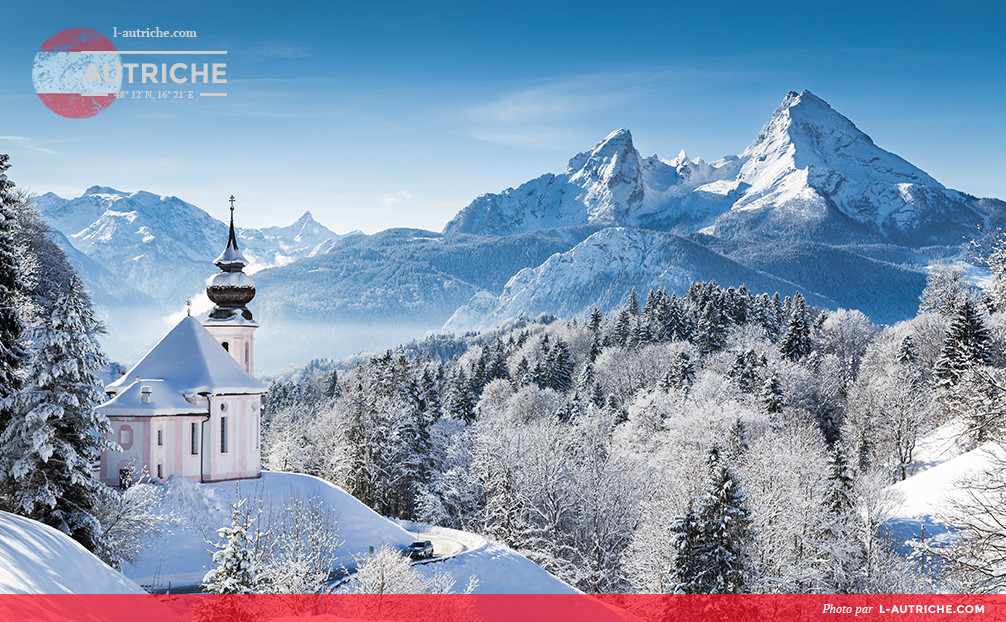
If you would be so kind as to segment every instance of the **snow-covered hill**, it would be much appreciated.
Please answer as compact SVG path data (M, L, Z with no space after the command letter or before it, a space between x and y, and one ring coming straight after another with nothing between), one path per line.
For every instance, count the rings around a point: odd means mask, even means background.
M109 567L79 544L63 533L33 520L0 511L0 593L7 594L143 594L143 590L120 573Z
M230 505L237 498L246 499L251 508L261 509L264 517L279 511L293 499L313 505L320 504L334 514L341 543L337 550L337 564L354 567L356 557L384 544L405 548L413 539L412 535L397 525L375 513L343 490L323 480L306 475L265 471L260 479L201 484L173 476L164 485L140 484L152 488L158 499L157 512L166 515L174 515L178 520L149 544L144 555L136 564L124 564L123 573L141 585L157 588L199 584L212 564L208 540L216 540L215 530L230 524Z
M426 534L446 536L463 544L466 550L442 561L419 564L412 567L427 578L438 572L449 572L458 588L464 588L473 577L479 582L473 594L575 594L581 592L552 575L526 557L500 543L491 541L480 535L447 528L400 521L410 531ZM347 582L346 587L351 589L351 582Z
M631 289L644 293L661 287L684 296L692 280L714 280L721 283L744 283L755 292L774 291L789 295L798 290L797 286L762 272L755 271L689 240L673 234L633 228L607 228L592 235L569 251L553 255L537 268L524 268L509 280L499 297L482 291L453 315L443 328L449 331L484 330L494 327L506 319L525 313L533 317L544 312L569 317L581 314L596 305L603 313L622 305ZM805 291L809 304L824 307L836 307L836 302Z
M997 442L987 442L972 448L963 438L967 429L966 421L954 419L931 431L918 440L914 456L913 475L889 487L882 503L889 532L895 544L904 552L923 546L946 545L957 537L947 521L960 516L962 509L959 504L973 504L976 499L982 499L987 492L975 491L974 485L998 487L1006 459L1006 447ZM984 517L973 516L974 521Z
M262 510L259 521L267 521L270 515L296 499L332 512L338 531L337 566L352 569L371 550L386 544L396 548L404 548L416 538L397 523L380 516L337 486L308 475L265 471L260 479L201 484L174 477L162 485L141 484L144 493L154 492L158 501L157 512L164 514L174 514L177 522L150 542L143 557L134 565L124 565L124 574L139 583L156 589L200 584L211 564L208 540L216 540L215 529L230 524L230 505L239 497L247 500L248 507ZM466 551L450 559L417 568L423 573L445 570L453 574L459 590L463 589L472 575L479 579L478 593L576 593L574 589L563 583L523 556L474 534L440 529L452 537L463 539Z

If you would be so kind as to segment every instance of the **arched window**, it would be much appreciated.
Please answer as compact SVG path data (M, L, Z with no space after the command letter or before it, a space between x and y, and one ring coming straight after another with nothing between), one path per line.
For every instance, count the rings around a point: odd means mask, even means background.
M250 359L250 343L246 341L244 345L244 360L246 371L250 371L251 362Z
M133 432L130 426L122 426L118 432L118 443L123 449L127 449L131 447L133 439Z

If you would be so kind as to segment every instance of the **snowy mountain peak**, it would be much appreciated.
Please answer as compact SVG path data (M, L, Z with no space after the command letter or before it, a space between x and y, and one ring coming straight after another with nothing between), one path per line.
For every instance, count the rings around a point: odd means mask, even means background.
M874 145L872 139L860 130L847 118L833 109L829 104L809 91L805 90L800 93L790 91L778 108L774 112L770 121L763 129L755 143L776 138L783 133L794 146L816 150L834 148L836 144L846 148L858 142ZM828 144L827 139L841 136L841 143Z
M737 180L745 186L745 192L717 222L714 234L723 237L800 237L830 241L861 239L898 241L907 244L928 244L961 236L958 227L969 230L981 220L964 195L947 189L923 171L902 158L877 146L872 139L818 96L808 91L790 92L748 148L739 156L743 164Z
M129 194L110 187L95 185L86 189L83 196L92 195L126 195Z
M613 159L620 159L624 162L626 158L631 155L639 156L633 145L631 133L625 128L621 128L612 132L589 151L582 152L570 159L566 170L567 174L573 175L582 170L587 169L598 170Z
M622 127L613 131L595 147L594 152L605 152L614 153L621 150L633 148L631 132L626 128Z
M940 185L924 172L901 158L876 146L872 139L847 118L835 110L827 102L805 89L799 93L790 91L751 145L740 155L748 161L742 172L742 181L753 184L756 176L769 172L774 175L789 170L812 167L827 168L877 181L892 183L923 183L929 185Z

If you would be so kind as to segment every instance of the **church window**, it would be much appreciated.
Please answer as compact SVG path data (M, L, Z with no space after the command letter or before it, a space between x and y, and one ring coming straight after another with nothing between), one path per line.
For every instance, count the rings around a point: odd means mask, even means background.
M198 441L198 422L191 422L191 454L196 456L199 452Z
M227 444L228 440L227 435L227 417L221 417L220 422L220 453L227 453L228 449Z
M157 445L159 446L163 446L163 430L158 428L157 433Z
M229 342L224 341L223 343L222 341L222 346L225 350L229 352Z
M157 463L157 478L162 480L163 476L163 465L159 463L158 465Z
M129 426L125 426L119 429L119 445L123 446L123 448L127 448L132 445L132 430Z

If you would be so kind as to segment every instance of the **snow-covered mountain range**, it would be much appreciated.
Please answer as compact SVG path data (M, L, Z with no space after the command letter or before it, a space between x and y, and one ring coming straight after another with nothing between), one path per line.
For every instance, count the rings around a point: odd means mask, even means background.
M723 239L807 239L829 243L884 242L915 246L956 243L979 224L987 224L989 203L946 187L907 161L875 145L871 138L814 94L790 92L752 143L738 156L727 156L711 163L689 158L683 151L673 160L640 156L627 129L615 130L591 150L574 156L562 175L548 174L497 194L483 194L465 208L445 227L445 233L505 235L539 229L580 225L621 226L690 233L703 229Z
M445 234L504 235L551 227L593 226L606 228L539 266L516 274L498 295L482 292L454 314L445 327L452 330L483 329L522 312L573 315L587 311L595 302L603 311L620 303L631 286L643 291L660 285L679 291L692 279L714 279L723 284L746 284L756 290L799 289L818 298L821 306L859 308L881 322L903 319L915 310L927 267L935 261L962 257L961 241L978 234L978 227L998 224L1006 213L1006 204L996 199L981 199L947 188L917 167L879 147L850 121L809 91L789 93L751 144L739 156L727 156L709 164L681 153L673 160L639 156L626 129L613 132L590 151L575 156L561 175L547 175L497 194L481 195L446 225ZM708 256L685 252L687 244L704 249Z
M627 129L616 129L592 149L572 157L563 173L542 175L519 186L476 198L439 232L394 228L372 235L337 235L305 214L291 226L239 230L258 285L255 314L262 322L260 360L285 363L392 346L442 325L456 331L490 327L509 316L547 312L565 316L587 313L595 304L604 312L622 303L630 290L663 287L683 293L691 280L715 280L724 286L745 284L754 291L803 292L814 305L861 309L879 322L893 322L914 314L928 267L937 261L965 259L961 241L978 234L978 225L998 226L1006 219L1006 203L949 189L909 162L877 146L868 135L814 94L790 92L744 152L707 162L681 152L671 160L640 156ZM225 238L226 226L197 207L176 198L95 186L70 201L46 193L37 204L101 305L117 300L132 308L156 300L164 314L179 310L184 300L199 291Z
M39 196L36 201L40 213L75 249L115 275L130 287L160 302L177 305L200 290L201 284L213 269L206 263L218 254L226 241L227 225L201 209L176 197L157 195L147 192L125 192L106 187L92 186L80 198L64 199L52 193ZM250 272L277 265L282 265L315 252L317 248L341 237L316 222L308 211L288 227L270 227L262 229L239 228L245 254L251 262Z
M737 186L726 180L737 175L740 166L737 157L730 157L708 164L699 159L690 160L683 150L674 160L665 161L655 155L644 159L634 147L629 130L622 128L613 132L592 149L573 156L563 174L547 174L498 194L484 194L476 199L449 222L444 231L448 234L508 235L536 230L580 225L642 227L657 229L696 229L708 224L727 208Z

